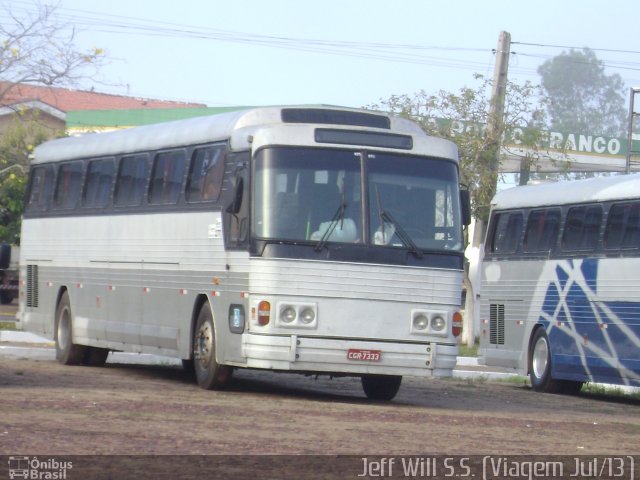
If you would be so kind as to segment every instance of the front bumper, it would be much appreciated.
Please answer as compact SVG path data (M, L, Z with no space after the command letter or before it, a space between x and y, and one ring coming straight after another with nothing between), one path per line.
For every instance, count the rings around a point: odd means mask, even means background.
M428 377L450 377L456 364L458 349L457 345L446 345L433 343L408 343L317 338L294 335L269 335L245 333L243 336L242 353L246 359L248 368L357 375L368 374ZM350 360L347 353L351 349L378 351L382 352L379 361Z

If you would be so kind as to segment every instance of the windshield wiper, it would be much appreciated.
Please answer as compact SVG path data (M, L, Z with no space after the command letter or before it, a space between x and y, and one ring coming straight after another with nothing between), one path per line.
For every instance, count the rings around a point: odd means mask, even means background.
M380 221L380 227L384 242L386 243L385 234L385 228L384 226L385 222L390 223L395 229L395 233L415 257L419 259L423 259L423 254L408 233L406 233L398 221L387 211L383 209L379 191L378 184L375 185L376 200Z
M328 227L320 239L315 246L314 249L317 253L323 249L339 222L343 222L344 218L344 215L347 205L343 198L341 203L333 216ZM341 229L343 226L341 224Z
M423 254L408 233L404 230L400 224L389 212L382 210L380 214L381 219L391 224L395 227L395 233L405 245L414 256L419 259L423 259Z

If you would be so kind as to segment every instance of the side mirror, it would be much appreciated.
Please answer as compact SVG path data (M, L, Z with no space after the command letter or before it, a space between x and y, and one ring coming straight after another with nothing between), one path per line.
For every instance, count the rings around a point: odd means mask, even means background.
M7 244L1 244L0 247L0 269L4 270L9 268L10 261L11 255L11 246Z
M471 207L470 192L467 190L460 190L460 197L461 211L462 221L463 225L468 226L471 222Z
M238 214L242 206L242 203L244 191L244 181L242 177L238 174L235 178L234 185L234 195L232 201L226 209L227 213L234 214L232 215Z

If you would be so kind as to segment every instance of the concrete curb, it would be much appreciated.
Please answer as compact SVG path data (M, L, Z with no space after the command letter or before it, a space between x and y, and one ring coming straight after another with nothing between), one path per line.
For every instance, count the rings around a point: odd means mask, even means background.
M28 332L18 331L4 330L0 330L0 342L18 343L41 344L53 344L52 340L47 339L42 337Z

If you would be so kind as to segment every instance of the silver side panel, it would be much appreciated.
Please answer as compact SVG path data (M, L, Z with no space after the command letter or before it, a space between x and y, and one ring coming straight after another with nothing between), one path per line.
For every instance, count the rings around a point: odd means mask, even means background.
M70 297L74 323L74 342L122 351L153 353L185 358L190 356L192 319L197 297L205 294L213 309L217 341L217 361L230 365L298 371L397 374L425 376L448 376L455 365L457 347L449 326L437 335L412 331L412 312L425 311L450 318L459 307L462 271L330 262L250 258L247 252L225 252L219 211L165 214L31 219L24 220L21 257L22 279L19 315L23 329L53 338L54 314L59 293L65 287ZM312 328L283 325L276 320L278 307L290 303L314 304L318 317ZM229 326L229 309L233 304L244 307L247 325L244 334L232 333ZM255 317L258 303L265 299L273 305L274 319L268 326L260 326ZM382 357L377 363L347 359L349 349L382 351Z

